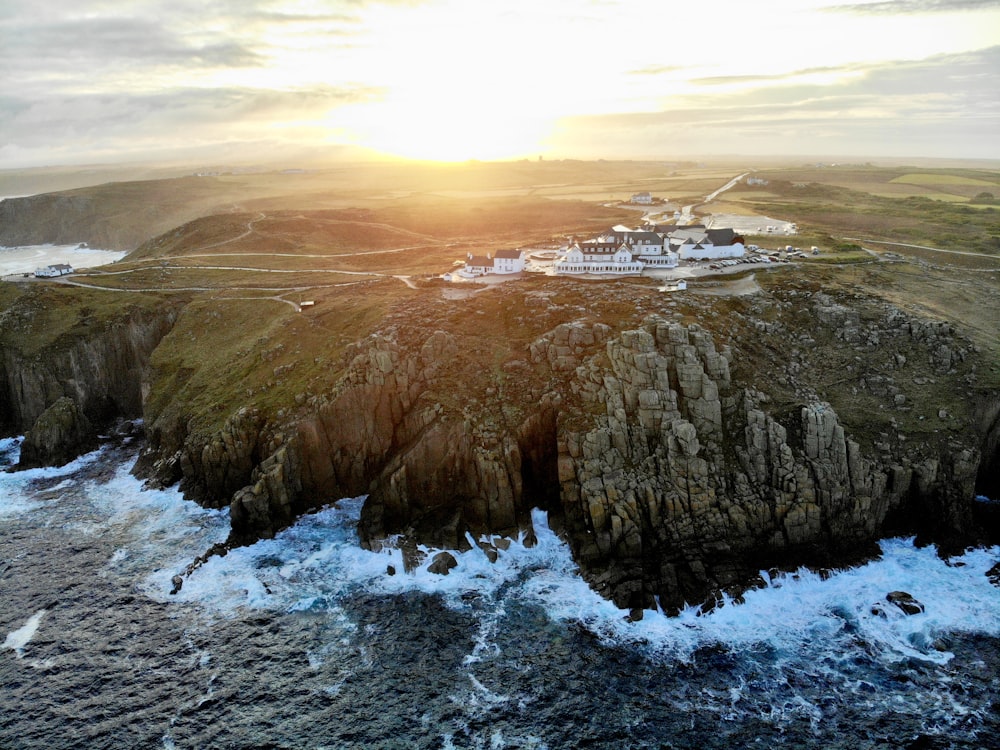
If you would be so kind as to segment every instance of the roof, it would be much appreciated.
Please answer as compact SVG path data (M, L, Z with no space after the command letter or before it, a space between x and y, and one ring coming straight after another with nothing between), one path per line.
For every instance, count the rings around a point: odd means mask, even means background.
M578 244L581 249L587 252L599 252L606 251L615 252L620 247L621 242L617 240L589 240Z
M493 267L493 259L488 256L471 256L467 262L466 266L485 267Z
M707 238L704 229L683 227L671 232L669 236L671 240L679 242L700 242Z
M493 257L495 258L512 259L519 259L523 256L523 251L519 249L508 249L504 250L500 250L496 251Z
M606 255L611 256L618 252L618 247L602 247L600 248L580 248L585 255Z
M743 239L731 228L721 228L719 229L709 229L706 233L710 241L716 245L732 245L735 241Z
M67 264L54 264L48 267L57 270L72 270L72 266Z
M662 236L656 233L657 232L636 230L637 231L630 231L627 236L627 239L632 242L642 241L648 244L662 244Z

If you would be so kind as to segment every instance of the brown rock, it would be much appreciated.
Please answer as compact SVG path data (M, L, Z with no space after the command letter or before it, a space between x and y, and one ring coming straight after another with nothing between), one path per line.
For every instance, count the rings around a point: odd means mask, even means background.
M430 564L427 568L428 572L440 575L448 575L451 569L457 567L458 563L453 555L446 551L441 551L434 556Z

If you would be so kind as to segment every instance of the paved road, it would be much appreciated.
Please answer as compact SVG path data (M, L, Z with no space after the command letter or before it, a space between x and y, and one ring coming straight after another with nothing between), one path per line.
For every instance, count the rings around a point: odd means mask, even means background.
M689 223L695 219L692 213L695 206L703 205L712 201L722 193L730 189L736 185L751 172L745 172L733 178L723 186L706 196L704 200L700 203L683 206L682 211L681 221L685 223Z

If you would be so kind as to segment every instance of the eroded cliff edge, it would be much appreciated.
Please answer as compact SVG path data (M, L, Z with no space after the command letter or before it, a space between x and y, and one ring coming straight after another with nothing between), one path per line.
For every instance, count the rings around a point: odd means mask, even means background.
M839 565L873 554L875 540L887 534L914 533L949 550L985 538L973 511L977 486L996 474L996 394L977 386L978 351L947 322L924 320L868 295L790 282L742 299L667 294L625 283L590 285L542 279L450 301L434 285L412 292L344 343L344 308L263 316L258 302L193 303L164 317L137 312L86 337L67 337L53 360L4 355L5 415L14 399L35 405L6 430L38 418L62 396L73 396L87 414L130 413L141 402L150 443L136 470L162 485L179 481L187 495L207 505L231 507L234 544L272 535L303 513L346 496L368 495L359 530L364 544L375 547L397 534L409 541L462 549L483 534L511 534L530 528L530 508L542 507L566 536L588 581L621 606L674 608L744 588L760 568L785 564ZM124 403L106 407L114 392ZM111 380L87 373L117 372ZM23 395L51 391L52 399Z
M919 319L877 299L800 285L736 301L642 295L623 306L624 285L590 288L584 298L567 283L536 288L507 288L455 304L428 292L330 360L313 358L320 375L300 380L278 419L251 405L239 409L208 434L175 419L167 430L154 417L145 471L181 485L204 502L230 505L235 543L271 535L302 513L344 496L368 495L359 528L364 544L374 547L397 535L414 542L463 549L482 534L510 534L529 527L532 506L548 510L593 586L622 606L674 608L746 586L760 568L780 564L840 565L873 555L877 538L910 532L949 551L984 538L973 512L975 490L996 455L983 456L984 430L975 420L992 396L976 389L977 350L947 323ZM268 387L281 390L284 365L278 365Z
M63 464L98 444L97 436L119 420L142 418L144 389L148 387L146 371L151 354L175 322L179 307L177 303L151 299L123 298L110 307L93 307L87 290L40 290L24 295L0 314L0 435L25 434L19 467Z

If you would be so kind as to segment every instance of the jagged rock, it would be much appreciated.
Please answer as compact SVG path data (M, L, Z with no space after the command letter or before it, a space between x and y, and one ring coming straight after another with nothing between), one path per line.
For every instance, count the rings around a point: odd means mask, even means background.
M42 413L25 436L21 449L19 468L27 468L39 466L58 466L69 462L82 453L85 447L94 444L94 439L91 424L74 399L63 396Z
M995 565L986 572L986 575L992 584L996 586L1000 587L1000 563L998 563Z
M428 572L440 575L448 575L451 569L455 568L458 564L453 555L445 551L441 551L434 556L427 568Z
M886 601L896 606L907 615L912 615L919 614L924 612L924 605L912 597L909 593L901 591L893 591L886 595Z
M735 596L760 569L779 564L834 565L861 559L886 529L901 529L958 543L974 528L968 507L984 464L996 464L995 442L982 461L958 411L947 437L928 439L906 425L907 410L893 411L900 421L858 435L858 415L838 415L834 401L803 381L811 358L826 346L847 352L845 376L888 411L915 364L930 361L960 365L964 345L948 330L889 313L879 327L853 309L818 293L793 310L785 301L754 301L768 321L752 319L749 307L717 325L739 325L725 346L704 327L621 312L621 300L607 292L618 330L594 321L596 305L578 320L559 320L548 296L542 317L553 320L551 330L479 352L474 338L443 318L407 327L398 320L330 356L325 385L289 383L283 404L280 383L269 387L262 411L233 407L201 422L183 411L148 425L151 447L143 464L166 482L181 475L183 490L206 505L230 505L235 544L271 536L304 512L344 497L367 495L358 529L363 544L377 549L389 536L404 536L404 566L412 565L417 545L463 549L483 535L525 533L525 544L532 544L531 507L543 507L568 541L585 576L597 590L628 610L652 607L656 599L668 612L722 590ZM5 352L0 377L7 385L0 399L5 414L14 380L34 366ZM41 403L33 389L68 388L72 377L53 381L32 370L27 402ZM806 336L779 318L786 312L809 317ZM258 363L277 356L281 342L260 341ZM258 395L262 384L242 383L232 393ZM754 370L786 355L766 372ZM267 378L282 364L267 364Z
M33 427L44 412L64 396L73 400L90 424L88 440L79 442L73 455L62 455L57 458L63 463L78 456L80 450L91 446L98 430L107 429L119 419L134 419L142 416L142 393L146 369L153 351L174 324L177 310L172 306L165 305L156 311L140 310L130 311L99 329L90 330L59 346L34 354L24 353L13 347L0 347L0 433L25 434ZM26 332L25 341L33 336Z

